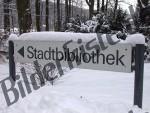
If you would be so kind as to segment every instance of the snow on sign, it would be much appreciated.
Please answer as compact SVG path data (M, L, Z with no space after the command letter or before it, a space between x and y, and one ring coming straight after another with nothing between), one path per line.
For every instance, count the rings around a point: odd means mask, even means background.
M16 82L16 67L15 62L26 63L34 63L36 66L39 63L47 64L51 64L58 68L59 74L63 75L61 67L68 67L71 69L76 67L78 68L91 69L111 71L126 72L131 72L131 63L133 57L134 63L133 70L135 71L134 94L134 105L138 105L142 109L143 89L143 83L144 63L145 37L140 34L128 35L127 39L124 41L119 40L116 36L109 36L109 34L103 34L89 33L85 34L79 33L45 32L37 32L33 33L28 33L22 34L19 38L15 35L10 35L9 46L9 74L12 79ZM35 66L38 72L40 68ZM41 74L41 71L36 73Z
M41 40L43 41L33 40L15 40L13 41L14 45L14 56L15 62L25 63L29 62L31 63L36 60L40 63L46 64L46 63L50 62L57 63L55 62L60 62L61 66L64 67L68 67L72 66L75 68L91 69L100 70L114 71L121 72L131 72L131 56L132 46L129 44L121 44L109 45L106 43L104 43L106 47L105 50L101 51L101 48L96 45L101 45L96 41L91 42L93 43L87 41L83 42L80 38L79 40L75 41L67 40L69 41L47 41Z

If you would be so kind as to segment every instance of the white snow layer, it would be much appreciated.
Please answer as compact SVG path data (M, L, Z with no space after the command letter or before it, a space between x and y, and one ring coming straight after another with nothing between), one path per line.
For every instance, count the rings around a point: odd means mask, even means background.
M30 33L25 33L20 36L18 37L20 38L15 38L18 36L14 36L14 34L10 36L10 40L28 40L45 41L65 41L72 40L76 42L78 39L82 39L83 42L87 42L91 40L100 36L101 35L99 35L95 33L78 33L62 32L32 32ZM143 35L141 34L134 34L132 35L128 35L126 40L125 41L121 40L120 43L129 43L133 45L138 44L145 44L145 39ZM103 40L103 41L107 43L106 34L102 34L101 36ZM111 36L114 41L118 41L119 39L115 36L117 35L113 35Z
M62 77L52 86L49 84L47 84L35 92L32 89L32 93L28 95L26 91L26 97L22 99L21 95L18 102L9 107L7 107L5 99L1 87L0 88L0 113L128 113L131 109L135 113L150 113L150 83L150 64L145 64L144 84L143 101L143 110L133 105L134 85L134 73L127 73L111 72L94 70L78 69L74 69L69 72ZM16 40L16 38L20 40L36 40L65 41L71 39L75 41L79 38L85 41L91 40L92 37L96 37L96 34L87 34L75 33L77 34L71 33L62 33L46 32L36 33L26 33L22 35L18 38L18 37L12 34L10 40ZM144 44L145 42L144 36L140 34L136 34L134 35L128 36L126 41L120 41L126 43L124 42L135 44ZM0 81L4 79L9 76L8 70L10 66L7 64L0 64ZM116 35L112 37L117 40Z
M121 73L102 71L89 70L79 69L74 69L69 72L57 81L56 81L54 85L47 84L35 92L32 89L32 93L28 95L23 99L20 97L18 102L11 106L7 107L3 93L0 87L0 113L127 113L131 110L133 110L129 113L148 113L150 110L149 104L150 106L150 84L149 86L150 80L150 64L145 64L144 79L143 106L143 110L133 105L134 78L134 73ZM9 76L8 71L8 64L0 64L0 80L2 80L6 77Z

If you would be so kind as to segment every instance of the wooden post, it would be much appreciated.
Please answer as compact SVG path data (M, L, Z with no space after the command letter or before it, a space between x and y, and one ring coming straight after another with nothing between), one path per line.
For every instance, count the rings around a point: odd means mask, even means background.
M15 82L16 78L16 67L14 59L14 45L13 41L9 41L9 76L12 77L12 78Z
M134 89L134 105L136 105L141 108L142 108L143 93L143 79L144 65L144 52L145 46L142 44L137 44L135 50L135 74Z

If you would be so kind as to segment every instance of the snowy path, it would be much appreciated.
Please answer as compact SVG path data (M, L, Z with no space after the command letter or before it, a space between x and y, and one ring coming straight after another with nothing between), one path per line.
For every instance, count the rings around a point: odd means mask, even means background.
M32 94L28 95L23 99L21 99L16 103L8 108L5 101L1 88L0 89L0 113L127 113L132 107L133 101L134 73L121 73L101 71L89 70L77 69L73 69L60 79L56 81L54 86L48 85L45 86L36 91L33 91ZM150 64L145 64L144 88L144 94L143 105L144 111L150 111L150 73ZM2 80L6 77L8 76L8 64L0 64L0 80ZM135 107L132 109L135 109L136 113L145 113Z

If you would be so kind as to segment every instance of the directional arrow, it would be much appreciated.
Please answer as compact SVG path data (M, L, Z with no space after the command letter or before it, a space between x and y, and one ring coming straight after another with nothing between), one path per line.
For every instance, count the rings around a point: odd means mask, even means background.
M23 58L24 56L24 47L22 47L22 48L18 50L18 52Z

